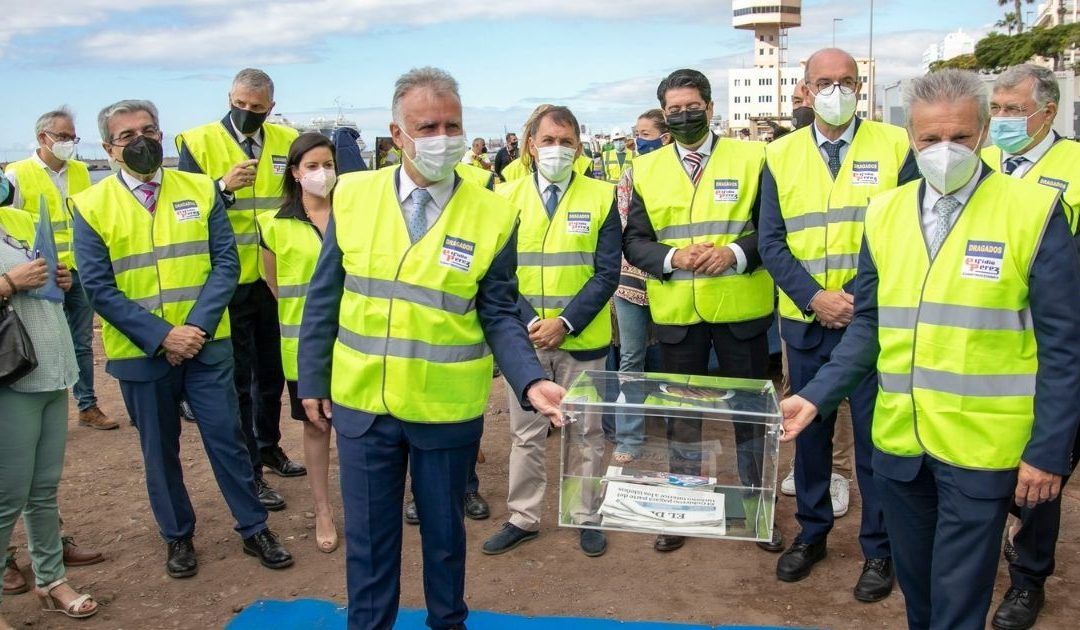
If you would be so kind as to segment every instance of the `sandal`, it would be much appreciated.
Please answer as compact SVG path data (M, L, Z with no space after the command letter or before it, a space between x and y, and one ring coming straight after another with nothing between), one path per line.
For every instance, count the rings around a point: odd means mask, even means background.
M51 594L54 589L68 581L66 577L42 587L36 587L35 591L41 603L41 609L46 612L59 612L70 618L80 619L90 617L98 612L97 602L88 594L81 594L65 606ZM93 603L93 607L88 611L82 611L83 606L88 602Z
M15 555L13 549L9 554L8 558L5 563L3 575L3 587L2 591L5 596L21 594L30 591L30 586L22 574L16 562Z
M336 527L331 520L333 527L333 534L332 538L321 538L318 532L318 521L316 518L316 535L315 533L316 546L319 551L328 554L333 552L339 547L339 539L336 528Z
M629 453L621 452L617 452L612 456L612 461L617 464L627 464L635 460L637 458L635 456Z

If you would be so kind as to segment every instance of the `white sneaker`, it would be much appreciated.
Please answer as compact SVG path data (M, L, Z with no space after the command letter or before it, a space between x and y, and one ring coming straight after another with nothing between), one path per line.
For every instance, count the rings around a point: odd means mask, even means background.
M837 473L833 473L831 478L830 487L830 494L835 519L841 517L848 513L849 506L850 492L849 488L850 484L849 480L845 477Z
M794 471L791 467L787 476L782 481L780 487L781 493L787 496L796 496L796 489L794 477Z

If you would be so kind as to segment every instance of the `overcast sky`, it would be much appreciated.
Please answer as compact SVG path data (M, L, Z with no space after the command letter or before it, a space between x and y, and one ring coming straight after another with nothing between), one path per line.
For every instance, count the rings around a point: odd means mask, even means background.
M639 113L656 105L655 86L666 73L681 66L702 69L713 81L718 113L726 110L727 68L748 66L752 60L752 34L732 28L730 0L211 0L0 0L0 90L0 161L22 157L33 143L33 123L39 113L67 103L76 113L84 157L99 141L95 118L101 106L123 98L150 98L160 107L163 127L170 134L223 116L231 77L243 66L257 66L269 72L276 82L276 111L299 123L316 116L335 117L339 107L360 125L369 143L386 130L394 78L413 66L436 65L449 71L460 81L468 135L500 136L505 128L517 129L534 106L545 101L569 105L582 121L597 127L630 125ZM981 36L1003 13L994 0L876 0L874 26L879 85L917 74L925 47L958 27ZM790 59L792 63L832 41L833 18L843 18L836 26L836 44L860 56L869 52L870 0L804 0L802 27L790 31Z

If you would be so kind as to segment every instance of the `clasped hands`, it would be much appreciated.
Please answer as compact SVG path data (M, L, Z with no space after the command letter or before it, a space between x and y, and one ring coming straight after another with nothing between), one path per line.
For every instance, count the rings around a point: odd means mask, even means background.
M172 366L179 366L183 361L193 358L199 353L206 342L206 332L195 326L185 324L172 328L161 344L165 351L165 357Z
M720 275L737 264L737 260L733 251L726 246L716 247L714 243L695 243L682 248L678 248L672 258L672 268L690 271L703 275L714 276Z

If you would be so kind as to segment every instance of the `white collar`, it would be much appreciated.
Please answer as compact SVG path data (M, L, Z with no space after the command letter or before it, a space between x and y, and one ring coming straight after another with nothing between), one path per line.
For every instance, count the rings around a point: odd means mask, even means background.
M964 205L969 201L982 177L982 162L980 162L974 174L966 184L956 191L948 194ZM935 203L944 196L926 182L925 186L924 209L928 211L932 209Z
M835 142L844 141L846 145L850 147L854 139L856 124L855 118L853 117L844 131L841 135ZM815 140L818 146L821 147L826 143L835 141L830 141L818 127L818 123L816 119L813 128Z
M694 152L704 157L710 155L716 139L714 134L710 131L706 139ZM692 151L676 141L676 148L681 162L685 156Z
M67 161L64 161L62 166L59 171L53 171L51 167L41 159L37 150L32 151L32 158L36 164L43 168L48 170L53 173L58 174L64 174L67 169ZM42 150L48 150L43 147Z
M536 181L538 190L542 196L546 193L549 186L553 184L559 189L559 198L564 197L573 175L573 170L571 174L561 182L553 182L544 177L537 169L536 174Z
M143 184L152 182L160 185L162 181L162 169L159 168L150 181L151 182L143 182L122 169L120 171L121 180L127 185L129 189L133 191Z
M456 177L455 173L451 173L451 175L442 181L434 183L426 187L426 189L439 209L444 209L449 202L454 190L454 185ZM399 183L399 202L403 203L407 200L414 190L420 187L409 176L403 166L398 169L400 178Z
M1019 156L1023 157L1032 163L1038 162L1050 149L1057 139L1052 129L1041 141ZM1013 157L1017 157L1019 154L1011 154L1003 151L1002 161Z

